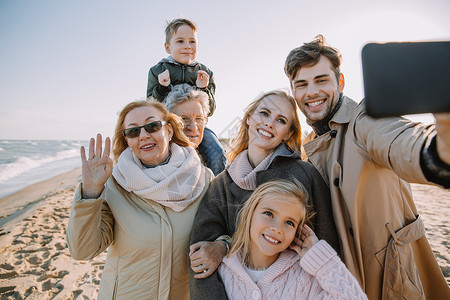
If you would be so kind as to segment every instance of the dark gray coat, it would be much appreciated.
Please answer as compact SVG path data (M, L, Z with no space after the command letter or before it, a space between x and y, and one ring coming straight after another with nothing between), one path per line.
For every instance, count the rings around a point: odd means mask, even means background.
M198 71L201 70L207 72L210 77L208 86L205 88L198 88L207 93L209 97L209 101L210 111L208 116L212 116L215 110L216 106L215 98L214 97L216 85L215 84L213 72L203 64L196 62L189 65L179 63L175 61L169 55L169 58L164 58L157 64L150 69L148 74L147 97L153 96L157 101L162 102L171 90L172 86L180 84L186 83L196 88L196 82ZM171 83L167 88L159 84L158 75L166 70L169 70Z
M314 166L307 162L302 161L299 155L289 149L285 144L281 144L275 151L268 168L257 173L257 186L275 178L287 179L294 178L304 185L309 195L310 204L317 214L312 220L315 232L319 239L324 239L340 254L340 243L332 213L331 200L328 187ZM213 180L198 209L191 235L191 244L201 241L213 241L221 235L233 235L235 231L237 214L241 207L251 195L252 191L241 189L231 178L226 169ZM224 288L217 271L207 278L203 279L194 279L192 270L189 266L189 273L190 295L191 299L227 299Z

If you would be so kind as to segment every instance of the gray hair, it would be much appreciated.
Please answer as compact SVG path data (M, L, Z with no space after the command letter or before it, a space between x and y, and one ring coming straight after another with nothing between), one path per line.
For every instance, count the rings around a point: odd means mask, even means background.
M201 105L205 115L207 117L210 111L209 104L209 97L207 93L197 89L190 85L185 83L181 84L175 85L166 97L163 102L166 106L170 113L176 105L184 103L188 101L199 101Z

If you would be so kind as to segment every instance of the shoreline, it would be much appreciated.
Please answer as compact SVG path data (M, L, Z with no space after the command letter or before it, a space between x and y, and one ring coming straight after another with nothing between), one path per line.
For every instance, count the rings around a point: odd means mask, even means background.
M4 230L3 226L10 227L7 225L16 219L20 219L20 216L51 195L68 188L77 185L81 180L81 167L77 167L72 170L66 172L55 176L49 179L44 180L26 187L10 195L0 198L0 236Z
M5 299L97 299L101 275L106 258L106 251L90 261L76 261L70 255L66 239L66 230L71 206L75 192L81 178L81 168L79 167L73 170L35 184L7 197L0 199L0 210L4 216L3 206L9 206L9 215L0 219L3 223L0 227L0 298Z

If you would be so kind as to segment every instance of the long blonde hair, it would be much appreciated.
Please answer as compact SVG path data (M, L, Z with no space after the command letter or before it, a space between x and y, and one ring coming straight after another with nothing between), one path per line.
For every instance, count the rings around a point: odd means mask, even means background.
M230 164L236 157L240 153L248 148L249 142L249 135L248 131L249 127L247 121L257 108L262 100L273 95L287 99L293 108L293 118L291 126L292 134L286 143L289 147L301 155L302 135L301 127L299 117L297 111L297 106L295 100L285 92L281 90L273 90L263 94L256 99L248 106L243 118L238 125L238 132L231 144L230 148L227 152L227 157Z
M193 145L190 141L185 135L183 131L183 127L180 118L176 115L169 112L165 106L161 103L154 100L147 101L134 101L126 105L119 114L115 129L113 140L113 144L112 151L114 157L114 161L116 164L120 155L128 146L127 142L125 138L122 133L125 128L124 125L125 118L129 112L137 108L144 107L153 107L159 111L162 116L162 120L168 123L172 126L173 130L172 142L185 147L189 146L193 147Z
M294 196L298 201L299 206L302 208L302 217L299 224L299 228L306 223L310 224L310 218L314 215L310 210L308 203L309 194L308 193L302 184L294 178L290 180L282 179L273 179L257 187L239 212L236 221L236 230L233 237L228 255L228 257L242 250L241 257L243 263L247 261L250 251L251 238L250 233L251 221L256 208L258 205L266 196L274 194L281 197L284 195Z

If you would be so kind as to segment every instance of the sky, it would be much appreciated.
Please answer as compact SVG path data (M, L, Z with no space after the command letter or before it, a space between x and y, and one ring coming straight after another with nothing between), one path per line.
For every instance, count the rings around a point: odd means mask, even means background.
M346 80L344 93L358 102L364 97L360 51L367 42L389 42L450 40L450 0L429 0L329 1L233 1L116 1L112 0L78 1L43 0L38 1L0 0L0 139L47 139L86 140L98 133L108 136L112 135L119 111L129 102L145 97L148 69L167 56L164 46L166 20L183 17L194 21L198 27L199 48L197 60L213 70L217 87L216 92L217 109L207 125L221 137L228 137L232 124L241 117L247 105L263 92L280 88L289 89L289 82L283 71L285 58L292 49L312 40L318 34L324 35L328 43L340 50L343 57L341 70ZM433 120L429 114L414 117L429 122ZM302 128L308 129L302 116Z

